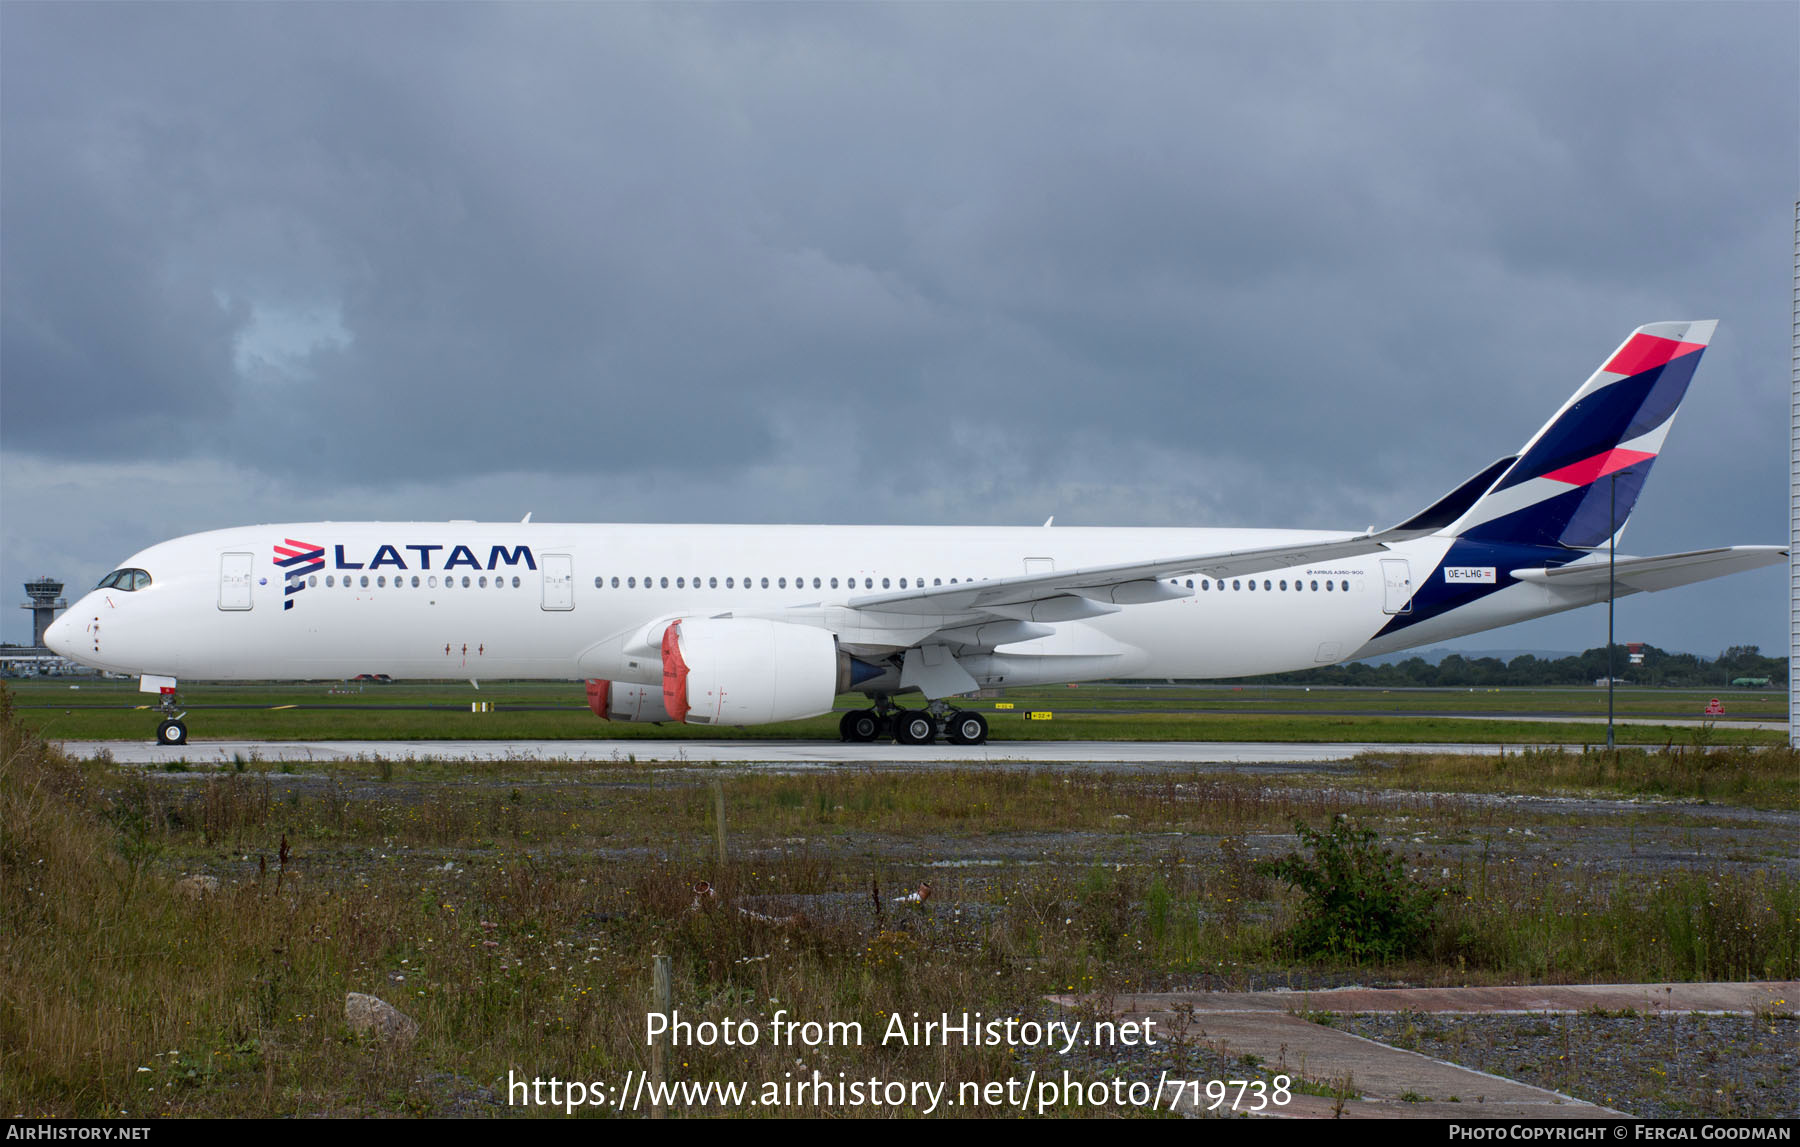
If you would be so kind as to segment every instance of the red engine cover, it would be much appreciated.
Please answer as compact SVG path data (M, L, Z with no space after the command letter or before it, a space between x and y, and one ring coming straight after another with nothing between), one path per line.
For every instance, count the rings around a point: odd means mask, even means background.
M668 626L663 636L661 646L663 673L663 697L665 710L674 721L685 722L689 709L687 683L689 669L682 656L678 641L680 622L675 622Z
M586 682L586 690L589 707L594 714L604 720L609 719L608 708L612 684L610 680L591 679Z

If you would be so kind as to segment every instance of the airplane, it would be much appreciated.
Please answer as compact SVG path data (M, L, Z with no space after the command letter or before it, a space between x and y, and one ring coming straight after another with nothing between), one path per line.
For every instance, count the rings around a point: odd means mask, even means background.
M186 743L178 680L330 680L374 673L404 679L586 679L589 707L602 719L745 727L828 714L840 693L862 693L870 703L841 717L844 740L979 744L988 737L986 718L953 702L981 689L1127 678L1229 678L1305 669L1419 646L1595 603L1617 595L1671 588L1785 560L1784 546L1732 546L1645 557L1612 554L1717 322L1661 322L1637 328L1518 453L1497 460L1417 514L1386 530L1356 533L1273 529L590 524L316 522L221 529L158 543L130 557L52 624L45 640L59 654L100 669L131 674L162 699L158 743ZM901 707L894 698L914 694L925 706Z

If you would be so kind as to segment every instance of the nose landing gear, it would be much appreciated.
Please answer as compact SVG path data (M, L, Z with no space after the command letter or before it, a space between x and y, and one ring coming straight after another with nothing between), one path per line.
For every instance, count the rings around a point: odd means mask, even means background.
M176 689L172 686L161 686L159 709L163 719L156 730L157 744L164 746L178 746L187 744L188 731L184 722L185 712L180 710L176 695Z

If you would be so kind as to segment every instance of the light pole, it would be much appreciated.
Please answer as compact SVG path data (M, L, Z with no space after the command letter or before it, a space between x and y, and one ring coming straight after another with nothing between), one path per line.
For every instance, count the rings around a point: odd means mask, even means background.
M1617 525L1616 518L1616 486L1617 470L1609 478L1609 567L1608 600L1607 675L1608 703L1607 749L1616 753L1614 725L1614 620Z

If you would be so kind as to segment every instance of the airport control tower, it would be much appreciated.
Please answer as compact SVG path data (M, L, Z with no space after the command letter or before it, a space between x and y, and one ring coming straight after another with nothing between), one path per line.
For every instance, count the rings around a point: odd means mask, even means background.
M30 600L21 607L33 611L33 647L41 648L45 647L44 634L58 612L67 608L68 604L61 596L65 584L45 577L40 578L23 584Z

